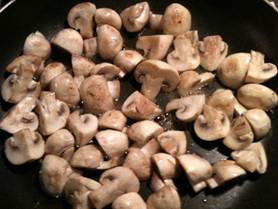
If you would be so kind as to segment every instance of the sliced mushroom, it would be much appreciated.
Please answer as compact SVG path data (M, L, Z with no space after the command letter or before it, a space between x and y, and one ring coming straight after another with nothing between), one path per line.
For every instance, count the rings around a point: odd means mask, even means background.
M164 179L172 179L176 177L177 175L177 163L175 158L169 154L163 153L157 153L152 156L152 161L156 169L160 176Z
M174 48L175 48L172 52L168 54L167 58L167 62L180 72L184 72L183 71L196 69L200 64L200 58L198 48L198 44L199 40L198 33L197 31L188 31L187 33L181 34L177 36L176 37L174 41Z
M37 99L34 97L25 97L25 98L21 100L18 104L14 106L1 118L0 123L0 129L1 129L10 133L13 134L23 129L29 128L31 131L35 131L38 128L39 124L38 118L36 114L32 112L31 111L36 107L37 103Z
M150 187L153 192L156 192L163 188L163 187L167 185L171 186L176 189L174 182L172 179L163 179L155 172L153 172L151 178L150 183Z
M68 28L64 29L63 29L60 31L52 38L51 43L55 45L72 54L81 55L83 51L83 40L81 36L76 30Z
M86 39L84 40L83 45L84 52L84 56L88 58L92 58L93 56L97 54L98 50L97 42L97 38L95 36L94 38Z
M212 171L213 171L212 167L208 161L201 157L197 155L193 154L187 154L183 155L177 156L180 164L184 170L188 178L190 183L192 186L194 191L197 192L201 191L203 189L207 186L206 181L208 179L212 176Z
M139 194L134 192L129 192L131 193L127 193L120 196L114 200L112 205L112 209L147 209L146 204L142 198Z
M224 112L218 110L208 105L204 105L202 114L198 116L194 123L194 128L195 132L200 139L207 141L212 141L220 139L224 137L229 133L230 129L230 122L227 116Z
M71 113L68 119L67 126L68 129L73 133L75 137L75 141L77 146L82 146L88 144L93 137L94 137L97 132L98 126L98 121L97 117L92 114L86 113L88 114L81 114L81 112L77 110Z
M180 120L184 122L191 122L195 120L202 111L205 104L205 95L203 94L199 95L193 95L176 99L171 100L166 106L165 108L165 112L169 112L175 110L176 110L176 117Z
M104 114L100 116L99 121L99 127L103 129L108 128L118 130L118 131L122 131L126 124L127 120L127 119L124 114L120 111L116 110L111 110L104 113Z
M91 61L91 60L79 55L72 55L72 59L71 60L73 72L75 76L82 76L86 77L90 75L90 73L95 66L95 63Z
M162 23L163 15L159 14L156 14L151 11L150 10L149 17L149 21L150 29L154 31L162 31L163 27L163 21Z
M137 120L152 119L156 117L160 114L161 114L161 109L146 97L139 92L137 91L135 91L127 98L123 104L121 109L124 114L128 117L132 119Z
M123 44L123 39L119 31L115 28L111 26L106 24L106 25L99 26L97 29L97 39L98 51L100 55L104 60L108 60L112 59L116 56L118 52L122 50Z
M53 78L54 79L57 76L65 72L66 70L65 65L64 67L63 63L57 62L53 62L49 64L45 67L45 69L42 73L40 77L40 83L43 89L47 89L49 86L49 84Z
M93 67L91 71L91 75L103 75L106 79L110 80L118 76L121 71L121 69L115 65L112 64L107 62L103 62L103 63L98 64Z
M150 9L148 2L144 1L146 2L141 2L131 6L123 10L120 15L122 19L122 22L125 28L128 32L137 32L141 30L147 23L149 19L149 15Z
M31 131L30 129L26 128L27 129L22 129L14 134L12 137L8 138L5 142L5 150L4 150L6 157L10 163L14 164L15 165L21 165L28 162L40 159L44 154L45 150L45 144L43 139L41 135L37 132Z
M108 8L100 8L96 10L95 19L95 21L98 27L99 26L106 24L110 25L119 30L121 29L122 25L122 21L120 16L115 10Z
M93 19L96 12L96 6L93 4L89 2L83 2L78 4L77 4L73 7L70 10L68 14L67 19L69 26L80 31L81 36L84 38L91 38L93 35L93 28L94 24Z
M236 162L239 165L249 172L253 172L257 171L258 173L263 174L267 171L267 158L264 147L263 146L261 142L256 142L258 143L253 143L249 146L246 148L242 150L232 152L231 156Z
M168 64L162 61L156 60L148 60L141 62L136 68L134 75L137 82L142 83L141 90L141 91L145 96L151 100L154 100L159 93L161 89L166 92L170 92L174 90L177 86L179 82L179 75L177 71L172 67Z
M223 61L227 55L228 51L228 47L227 43L222 40L221 36L217 35L214 36L208 36L203 39L204 40L199 43L199 47L201 62L201 66L205 69L209 71L215 71L218 67Z
M102 185L102 186L94 191L90 192L89 197L89 199L93 207L97 209L101 209L111 203L118 197L126 193L133 192L138 192L140 187L140 183L138 179L130 169L123 167L117 167L104 171L100 177L99 181Z
M148 59L155 59L162 60L166 55L173 41L173 35L152 35L148 36L142 36L138 37L136 44L136 49L138 50L142 50L143 52L143 56L147 58Z

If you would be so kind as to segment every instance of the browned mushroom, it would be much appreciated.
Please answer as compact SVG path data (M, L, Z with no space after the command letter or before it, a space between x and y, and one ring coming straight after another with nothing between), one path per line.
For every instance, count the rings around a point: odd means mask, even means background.
M156 14L151 11L150 10L149 17L149 23L151 30L156 31L162 31L163 27L163 21L162 23L163 15L159 14Z
M103 75L106 79L110 80L118 76L121 71L121 69L115 65L112 64L107 62L103 62L103 63L98 64L93 67L90 73L92 75Z
M95 21L98 27L99 26L106 24L110 25L119 30L121 29L122 25L122 21L120 16L115 10L108 8L100 8L96 10L95 19Z
M132 192L128 193L127 193L120 196L114 200L112 205L112 209L147 209L146 205L144 201L141 196L138 193Z
M116 110L111 110L104 113L104 114L100 116L99 121L99 127L103 129L105 128L109 128L117 130L122 131L125 126L127 119L124 114L120 111Z

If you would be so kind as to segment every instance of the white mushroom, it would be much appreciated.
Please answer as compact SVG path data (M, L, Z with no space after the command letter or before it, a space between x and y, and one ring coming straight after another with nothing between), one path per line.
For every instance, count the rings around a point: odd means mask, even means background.
M163 179L172 179L176 177L177 175L177 162L175 158L169 154L163 153L157 153L152 156L152 161L158 173L162 178Z
M153 192L156 192L163 188L163 187L167 185L171 186L176 189L176 187L173 180L171 179L163 179L155 172L153 172L150 180L150 187Z
M118 80L112 80L107 82L108 88L109 91L114 101L118 101L119 97L120 97L121 85L120 81Z
M118 76L121 71L121 69L115 65L112 64L107 62L103 62L103 63L98 64L93 67L90 73L92 75L103 75L106 79L110 80Z
M156 31L162 31L163 27L163 21L162 23L163 15L159 14L156 14L151 11L150 10L149 17L149 25L151 30Z
M100 8L96 10L95 19L95 21L98 27L99 26L106 24L110 25L119 30L121 29L122 25L122 21L120 16L115 10L108 8Z
M100 116L99 121L99 127L103 129L108 128L117 130L122 131L126 124L127 120L127 119L124 114L120 111L116 110L111 110L104 113L104 114Z
M50 63L46 66L44 71L41 74L40 79L40 83L43 89L47 89L49 86L49 84L53 78L54 79L57 76L65 72L66 70L65 65L64 67L63 63L57 62L54 62Z
M79 55L72 55L71 63L72 65L73 72L75 76L82 76L86 77L90 75L90 73L95 66L95 63L91 61L91 60Z
M93 56L97 54L98 50L97 42L97 38L95 36L94 38L86 39L83 41L83 44L84 56L88 58L92 58Z
M114 200L112 205L112 209L147 209L146 204L142 198L139 194L134 192L129 192L131 193L127 193L120 196Z

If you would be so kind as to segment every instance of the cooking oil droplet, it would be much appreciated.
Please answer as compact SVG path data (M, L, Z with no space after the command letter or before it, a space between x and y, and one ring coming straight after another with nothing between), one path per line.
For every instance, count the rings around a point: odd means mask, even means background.
M114 101L117 102L120 100L117 98L115 98Z
M203 199L202 201L203 203L207 203L207 199Z

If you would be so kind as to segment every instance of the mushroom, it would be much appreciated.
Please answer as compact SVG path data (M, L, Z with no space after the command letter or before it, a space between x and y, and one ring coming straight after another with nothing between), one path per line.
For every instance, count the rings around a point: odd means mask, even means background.
M161 109L154 103L146 97L139 92L135 91L126 99L122 106L121 111L128 117L132 119L137 120L152 119L156 117L160 114L161 114Z
M72 112L69 116L67 123L67 128L74 134L75 138L75 142L77 146L82 146L88 144L93 137L94 137L97 132L98 126L98 121L97 117L92 114L89 113L85 114L81 114L81 112L77 110L77 111Z
M240 150L245 148L250 145L253 141L254 137L253 131L252 131L251 127L248 122L244 116L237 116L232 122L230 131L228 135L224 138L223 143L228 147L233 150Z
M75 30L70 28L65 28L67 29L63 29L60 31L52 38L51 43L55 45L72 54L74 54L81 55L83 51L83 40L80 34Z
M31 111L36 107L37 103L37 99L34 97L25 97L25 98L21 100L18 104L14 106L1 118L0 123L0 129L1 129L8 132L9 133L13 134L23 129L29 128L31 131L35 131L38 128L39 124L38 118L36 114L32 112Z
M259 108L265 110L269 110L275 107L278 103L278 97L276 93L271 89L267 87L260 84L246 84L237 90L237 98L242 105L249 109L255 108Z
M227 43L222 40L221 36L217 35L214 36L208 36L203 39L204 40L199 43L199 47L201 62L201 66L205 69L209 71L215 71L218 67L223 61L227 55L228 51L228 47Z
M118 100L120 96L120 92L121 84L119 80L111 80L113 81L108 81L107 84L108 85L108 89L113 99L113 100L117 101Z
M122 50L123 44L123 39L119 31L115 28L109 25L105 24L106 25L102 25L97 28L97 39L98 51L100 55L101 58L105 60L110 60L114 58L117 54L118 52Z
M103 76L97 75L91 75L91 76L85 79L82 83L80 87L80 96L84 103L84 108L86 112L90 112L94 114L101 114L109 110L115 109L114 108L114 106L113 99L108 87L107 81Z
M93 67L90 73L92 75L103 75L106 79L110 80L118 76L121 71L121 69L115 65L105 62L98 64Z
M174 48L175 48L172 52L168 54L167 58L167 62L180 72L196 69L200 64L200 58L198 48L199 39L197 31L188 31L188 32L181 34L177 36L176 37L174 41Z
M210 189L213 189L229 181L233 180L242 176L246 174L246 171L238 165L237 165L235 161L229 160L220 160L213 165L213 174L212 178L208 179L207 182L208 185Z
M102 25L107 24L112 26L118 30L120 30L122 26L122 21L120 16L115 10L108 8L100 8L96 10L95 19L95 23L96 21L97 26L101 26Z
M224 59L224 60L219 66L217 70L217 76L219 79L221 83L230 88L235 89L239 88L244 82L249 66L250 61L251 57L249 53L236 53L230 55Z
M95 66L95 63L91 61L91 60L79 55L72 55L71 61L72 65L73 72L75 76L82 76L86 77L90 75L90 73Z
M150 183L150 187L153 192L157 192L158 191L162 188L167 185L174 187L176 189L174 182L172 179L163 179L155 172L153 172L151 178Z
M74 106L78 104L80 100L80 96L78 87L74 81L73 82L73 77L67 72L63 72L65 73L62 73L57 76L50 81L50 91L55 93L57 99L58 99L66 103L70 106Z
M254 172L256 171L261 174L264 174L267 170L267 158L264 147L263 146L261 142L256 142L258 143L253 143L249 146L243 150L233 151L231 155L232 157L236 162L236 163L246 170L250 172Z
M266 112L260 109L251 109L247 111L244 114L245 117L252 128L253 131L256 139L261 139L265 136L267 135L271 128L271 121L269 117L266 113Z
M149 15L150 9L148 2L144 1L146 2L141 2L133 5L123 10L120 15L122 19L122 22L125 28L128 32L137 32L143 29L143 28L147 23L149 19Z
M97 42L97 38L95 36L94 38L86 39L83 41L84 56L88 58L92 58L93 56L97 54L98 50Z
M64 67L63 63L57 62L54 62L50 63L46 66L44 71L41 74L40 79L40 83L43 89L47 89L49 86L49 84L53 78L54 79L57 76L65 72L66 70L65 65Z
M154 31L162 31L163 27L163 21L162 23L163 15L159 14L156 14L151 11L150 10L149 17L149 21L150 29Z
M77 4L73 7L70 10L68 14L67 19L69 26L75 29L80 31L81 36L84 38L91 38L93 35L93 28L94 24L93 19L96 12L96 6L93 4L89 2L84 2Z
M63 102L55 98L55 93L47 92L46 91L41 93L40 100L38 103L38 106L37 111L39 115L39 127L40 133L46 136L51 134L64 127L65 127L68 118L70 113L70 111L67 105Z
M157 140L159 143L162 149L167 153L173 156L178 156L183 154L186 152L187 144L187 139L185 134L184 131L183 131L169 130L171 131L167 131L157 136Z
M150 195L147 200L147 208L150 209L181 209L181 202L180 197L178 193L174 187L166 185L158 191Z
M169 154L163 153L157 153L152 156L152 161L157 171L162 178L163 179L172 179L176 177L177 175L177 163L175 158Z
M142 198L139 194L134 192L129 192L131 193L127 193L120 196L114 200L112 205L112 209L147 209L146 204Z
M82 83L85 79L84 76L74 76L73 79L73 81L78 88L79 90Z
M176 110L176 117L180 120L184 122L191 122L195 120L202 111L205 104L205 95L203 94L199 94L201 95L193 95L185 97L174 99L169 102L168 103L165 108L165 112L169 112L175 110Z
M140 187L140 183L138 179L130 169L123 167L117 167L104 171L100 177L99 181L102 185L101 187L95 190L90 192L89 197L89 199L93 207L97 209L101 209L111 203L118 197L126 193L133 192L138 192Z
M136 49L138 50L142 50L143 52L143 56L147 58L148 59L155 59L162 60L166 55L173 41L173 35L150 35L148 36L139 36L136 43Z
M127 120L127 119L124 114L120 111L116 110L111 110L104 113L104 114L100 116L99 121L99 127L103 129L107 128L114 129L120 131L122 131L126 124Z
M247 110L244 106L240 104L236 97L234 97L233 106L234 104L234 113L237 115L243 115Z
M180 164L187 176L192 187L195 192L199 192L207 186L206 181L208 179L212 176L212 171L213 171L212 167L208 161L201 157L197 155L193 154L185 154L177 157Z
M164 13L162 20L163 33L166 34L171 34L176 36L180 34L182 34L190 30L191 26L191 15L188 9L183 6L183 5L177 3L173 3L168 6L167 7Z
M15 133L12 137L8 138L5 142L5 148L4 150L7 160L14 165L21 165L28 162L40 159L44 154L45 148L45 144L43 139L41 135L37 132L31 131L30 129L26 128Z
M198 116L194 123L194 129L197 136L203 140L208 141L212 141L220 139L228 135L228 134L230 130L230 122L227 116L224 112L218 110L208 105L204 105L202 114Z
M74 145L75 147L75 141L73 135L66 129L60 129L55 132L47 138L45 148L45 153L47 154L51 154L56 155L63 158L68 161L70 161L75 150Z
M141 90L141 91L145 96L151 100L154 100L159 93L161 89L166 92L170 92L174 90L177 86L179 82L179 75L177 71L171 66L165 62L157 60L148 60L141 62L136 68L134 74L135 78L137 82L142 83Z

